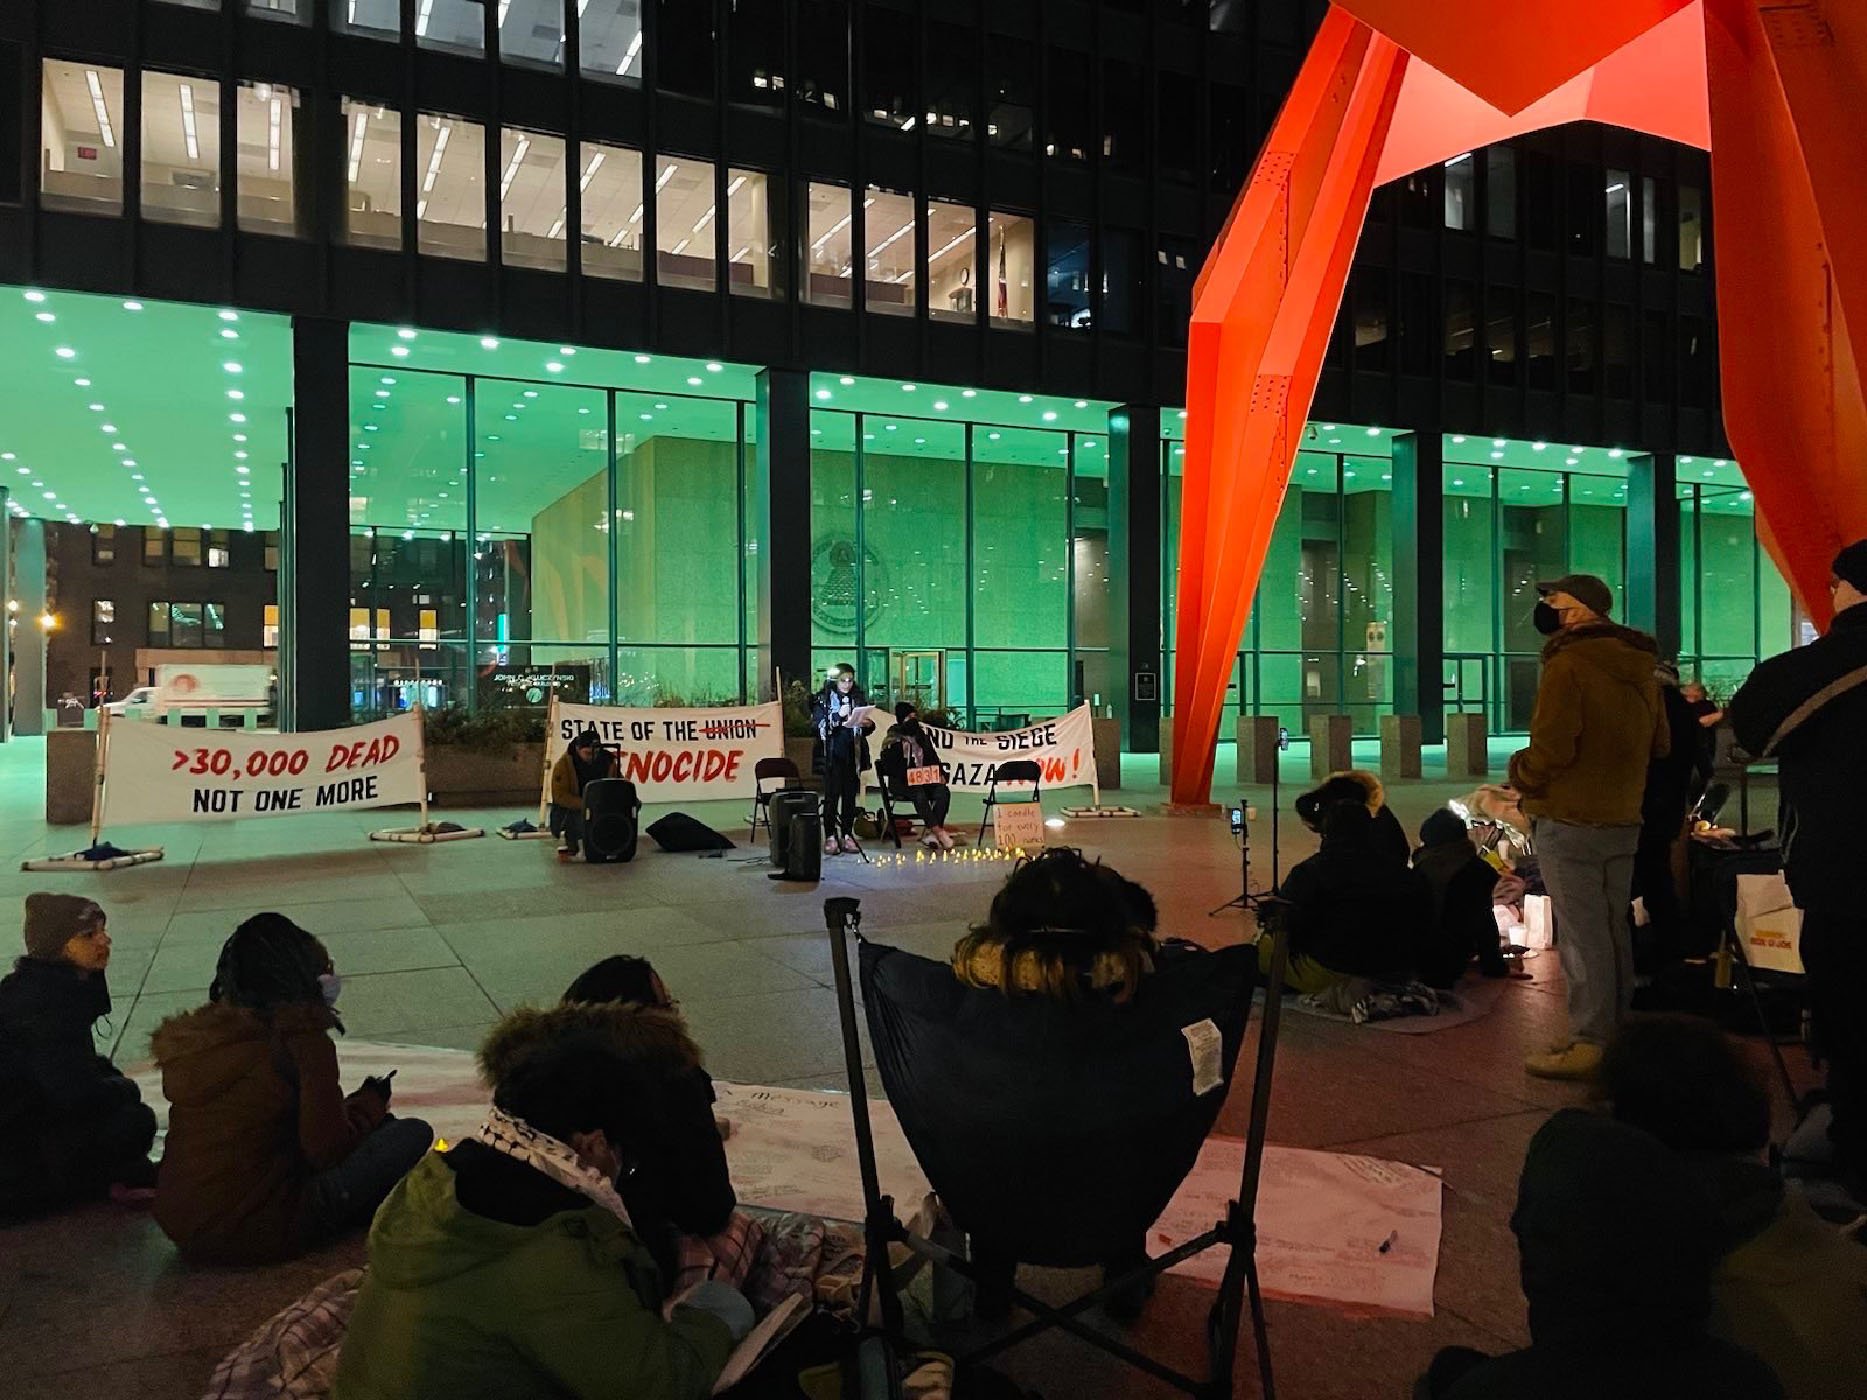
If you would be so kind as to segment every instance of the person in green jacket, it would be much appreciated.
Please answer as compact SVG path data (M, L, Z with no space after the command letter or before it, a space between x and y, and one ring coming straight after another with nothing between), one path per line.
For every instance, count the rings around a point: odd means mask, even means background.
M753 1310L740 1293L718 1282L703 1283L669 1305L662 1274L634 1230L614 1183L636 1154L632 1069L614 1044L598 1034L574 1033L539 1045L508 1070L484 1126L447 1152L428 1154L383 1203L369 1236L369 1267L343 1344L332 1400L450 1400L551 1395L595 1400L696 1400L709 1394L735 1344L753 1325Z

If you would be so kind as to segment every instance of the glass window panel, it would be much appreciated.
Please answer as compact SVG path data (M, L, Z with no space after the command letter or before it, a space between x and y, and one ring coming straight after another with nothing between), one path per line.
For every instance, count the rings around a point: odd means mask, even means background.
M145 527L143 531L143 541L142 558L145 565L157 566L165 562L167 555L167 532Z
M1087 54L1075 50L1053 47L1048 50L1049 72L1045 153L1050 156L1071 161L1086 161L1095 145L1096 120L1091 61Z
M1084 434L1075 438L1072 555L1075 664L1071 680L1071 704L1087 702L1096 707L1095 714L1116 700L1125 686L1125 678L1114 673L1111 649L1113 622L1111 615L1112 563L1110 552L1110 518L1109 468L1106 438Z
M926 46L928 92L925 119L928 132L951 139L970 140L975 137L979 102L979 35L977 30L931 20L928 26Z
M1435 279L1423 274L1401 272L1398 276L1398 331L1399 367L1402 373L1424 375L1435 374L1443 343L1442 313Z
M660 4L657 9L658 86L665 90L699 98L711 98L714 94L714 59L718 37L714 27L714 8L712 3L689 3Z
M1499 619L1501 624L1504 677L1502 727L1513 732L1527 729L1535 698L1543 637L1532 627L1536 581L1560 576L1567 571L1568 547L1562 473L1502 469L1498 474L1500 537L1498 544Z
M1046 320L1051 325L1086 330L1092 326L1091 234L1086 224L1063 219L1052 219L1047 226Z
M1671 400L1675 390L1673 375L1673 330L1668 315L1662 309L1642 309L1640 321L1641 327L1640 359L1642 391L1645 399L1661 401Z
M1467 152L1444 162L1444 224L1447 229L1470 231L1476 227L1477 214L1475 203L1476 162L1473 153Z
M1568 531L1570 548L1569 571L1594 574L1609 584L1620 608L1626 604L1625 528L1627 515L1624 482L1608 477L1573 474L1569 477Z
M639 282L643 275L642 241L645 218L642 154L637 150L587 141L580 149L582 269L585 275Z
M122 141L124 116L123 75L119 69L47 59L42 65L40 201L45 209L101 214L121 213L123 197Z
M1191 74L1160 70L1155 76L1156 100L1155 152L1158 171L1166 177L1191 182L1196 178L1197 142L1187 139L1188 133L1197 131L1199 123L1197 94L1198 80Z
M1026 40L994 35L986 47L987 92L988 96L987 135L991 144L1004 148L1027 151L1032 148L1033 140L1036 55L1034 46Z
M300 113L299 94L290 87L260 83L242 83L236 93L238 140L236 163L239 227L248 231L288 235L298 233L295 194L294 136Z
M419 248L422 253L479 261L485 257L485 134L483 126L451 116L422 113L417 122L416 157L420 180L417 208Z
M1709 401L1712 364L1711 332L1706 320L1695 316L1680 316L1677 327L1680 347L1678 392L1680 404L1689 407L1705 407Z
M727 7L728 75L728 99L739 103L770 108L782 108L787 84L783 64L786 47L785 20L785 0L731 0ZM799 48L808 48L818 37L815 31L805 30L812 38Z
M1726 674L1746 672L1756 653L1756 555L1754 523L1748 493L1741 488L1707 483L1700 487L1698 517L1698 569L1703 607L1700 615L1701 647L1704 660L1742 658L1744 667L1725 667Z
M1605 200L1606 237L1605 250L1608 257L1626 259L1631 257L1632 243L1632 195L1630 174L1624 170L1609 169L1606 173Z
M804 225L804 244L801 253L802 299L815 304L848 307L852 299L852 247L853 197L847 186L814 181L807 183Z
M1155 253L1155 284L1157 303L1157 334L1163 344L1176 346L1185 344L1192 306L1193 286L1200 270L1201 256L1198 247L1190 240L1163 236L1158 241Z
M927 226L929 293L929 314L933 319L974 322L978 315L979 247L977 237L977 212L972 206L929 200L927 206Z
M202 604L203 626L203 641L206 646L218 646L224 641L225 621L225 604L216 602L207 602Z
M1486 154L1487 204L1487 231L1494 237L1515 238L1517 225L1516 214L1517 185L1515 152L1508 146L1491 147Z
M1103 63L1102 158L1110 169L1132 172L1144 172L1147 160L1146 88L1143 71L1137 64L1109 58Z
M1601 172L1592 166L1581 164L1569 164L1566 172L1568 231L1567 252L1582 256L1593 256L1600 243L1600 232L1603 222L1603 210Z
M914 315L916 299L914 237L915 209L913 197L870 187L864 201L866 229L865 305L869 311L905 315Z
M1477 316L1472 283L1449 278L1445 283L1443 356L1445 373L1448 378L1469 382L1475 378L1477 367Z
M1693 481L1679 480L1676 484L1680 549L1680 581L1682 676L1688 679L1698 675L1697 658L1700 650L1698 636L1697 487ZM1688 464L1686 458L1679 458L1681 469ZM1691 665L1684 664L1689 656Z
M374 527L380 531L423 530L465 530L467 453L466 382L460 377L353 364L350 375L351 449L350 521L354 528Z
M92 557L94 565L107 566L114 563L118 539L118 528L113 524L101 524L92 526Z
M401 119L399 111L347 98L342 103L346 135L346 204L345 241L351 245L400 250L402 241L401 164Z
M1351 287L1355 319L1352 364L1356 370L1386 371L1391 363L1391 278L1386 269L1357 264L1351 271Z
M522 65L558 70L563 67L565 41L563 0L484 0L489 4L497 3L496 17L501 60Z
M467 704L473 671L466 635L466 539L464 531L415 528L394 531L366 528L352 532L350 566L351 606L350 610L352 711L359 720L403 712L417 704L432 708Z
M1492 581L1497 558L1492 539L1492 469L1467 463L1448 461L1444 468L1443 523L1444 647L1449 654L1488 656L1493 652L1498 597Z
M1033 321L1034 224L1028 216L993 211L989 214L988 225L991 292L988 307L991 323L999 327L1028 328Z
M260 18L308 23L311 16L311 0L245 0L245 11Z
M400 33L400 0L337 0L330 5L331 22L336 30L375 38L393 37Z
M915 70L918 47L912 40L913 21L897 12L871 7L865 19L862 60L859 71L865 119L908 131L918 124L919 105L915 97Z
M502 214L501 259L505 265L556 271L566 267L566 143L561 136L504 128L501 133L500 205Z
M91 640L94 645L108 644L112 641L116 619L115 601L98 599L93 601L92 612Z
M713 163L685 156L658 158L656 190L657 212L657 271L661 284L710 291L716 287L716 198Z
M1657 184L1653 177L1645 176L1640 178L1641 198L1641 237L1642 263L1650 265L1657 263L1658 243L1658 207Z
M1562 189L1557 162L1540 151L1522 151L1518 160L1522 199L1524 237L1530 247L1553 252L1559 247L1562 225Z
M1534 390L1553 391L1556 386L1556 299L1548 293L1532 291L1525 294L1525 345L1528 387Z
M218 83L215 79L145 70L142 79L142 215L149 220L212 228L220 224L220 144Z
M864 586L870 610L865 622L864 643L869 652L887 652L885 697L924 677L938 689L948 670L944 653L963 654L966 642L965 594L966 526L963 510L952 507L965 499L965 427L964 423L894 418L869 413L861 419L863 442L862 490ZM944 655L903 659L904 652Z
M1700 188L1682 184L1678 190L1678 264L1681 271L1699 270L1703 262L1704 236L1702 199Z
M779 190L764 172L729 167L727 191L728 215L728 273L730 289L736 294L766 297L782 293L784 286L784 263L776 234L785 224L780 210L775 218L772 203Z
M416 0L414 32L421 47L476 54L483 52L485 44L484 26L485 12L482 0Z
M179 648L198 648L202 646L204 637L202 604L195 602L175 602L170 605L170 644Z
M1486 341L1488 382L1502 386L1512 386L1518 382L1517 317L1517 294L1515 289L1493 285L1486 289Z
M147 639L150 646L168 646L171 634L171 616L169 606L167 602L151 602L147 609Z
M1355 733L1376 733L1380 713L1392 712L1393 531L1390 458L1344 456L1340 463L1341 573L1339 604L1341 619L1341 711L1353 716Z
M1568 391L1573 394L1593 394L1598 390L1597 309L1594 303L1571 297L1568 301L1565 334Z
M223 529L205 531L205 564L211 568L227 568L231 566L231 550L230 531Z
M1137 231L1119 228L1105 228L1102 242L1102 293L1099 322L1102 329L1117 335L1140 336L1146 332L1146 265L1142 256L1142 235Z
M1246 87L1225 83L1210 83L1207 90L1209 147L1208 186L1213 193L1229 197L1242 187L1261 142L1254 138L1251 93Z
M1603 393L1610 397L1625 399L1633 397L1632 348L1632 308L1617 304L1609 304L1604 309L1602 333Z
M611 81L639 84L643 75L642 50L644 36L641 24L641 0L591 0L580 12L580 66L585 74Z
M985 723L1060 713L1068 704L1067 645L1068 611L1067 435L1063 433L982 426L974 435L973 595L975 652L973 663L975 701Z
M855 478L856 416L850 413L816 410L811 412L811 591L813 674L804 681L813 691L821 682L822 670L828 665L854 660L859 598L862 582L857 565L857 508ZM899 423L891 435L899 435Z
M843 118L848 109L849 39L849 0L796 0L798 32L810 35L810 41L799 45L795 98L805 104L805 111L823 117Z
M1435 191L1434 171L1420 170L1401 177L1392 183L1393 194L1399 219L1408 228L1431 229L1439 227L1442 221L1443 198Z
M202 531L195 527L180 527L171 532L171 562L177 566L200 567L203 563L203 550Z

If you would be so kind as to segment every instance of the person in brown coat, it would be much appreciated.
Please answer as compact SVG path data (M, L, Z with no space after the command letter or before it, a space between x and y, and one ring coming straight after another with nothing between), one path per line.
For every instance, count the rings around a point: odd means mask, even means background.
M562 841L558 858L567 862L583 850L585 836L584 791L591 782L616 776L616 760L614 754L604 747L596 729L589 729L577 735L552 768L549 819L549 830Z
M171 1108L154 1212L158 1224L189 1259L227 1263L269 1262L296 1256L323 1240L368 1223L381 1201L428 1149L434 1138L427 1123L389 1115L389 1081L372 1079L346 1098L341 1089L331 1031L343 1029L333 1008L341 983L321 942L280 914L264 912L244 922L222 948L207 1005L166 1019L150 1041Z

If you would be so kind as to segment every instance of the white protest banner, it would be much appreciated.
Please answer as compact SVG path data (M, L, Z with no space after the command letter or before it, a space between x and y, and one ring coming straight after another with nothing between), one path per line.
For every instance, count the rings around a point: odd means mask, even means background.
M219 820L420 804L425 800L421 716L415 712L349 729L285 734L181 728L137 720L112 723L101 746L101 826Z
M1036 760L1042 772L1042 787L1047 790L1079 786L1099 787L1095 761L1091 712L1085 704L1060 717L1017 730L988 733L976 733L924 725L949 772L949 783L955 790L986 791L999 764L1019 760Z
M644 803L750 797L755 789L754 769L758 759L783 756L782 706L777 702L743 707L664 708L635 709L556 702L547 733L545 795L549 796L550 770L577 734L594 728L604 745L620 756L618 776L635 784L638 798Z

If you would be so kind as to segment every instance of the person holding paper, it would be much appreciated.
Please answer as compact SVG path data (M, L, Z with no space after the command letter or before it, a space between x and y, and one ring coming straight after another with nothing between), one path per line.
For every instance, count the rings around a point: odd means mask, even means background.
M862 773L871 766L865 732L874 728L866 696L857 684L853 667L843 663L831 668L813 703L813 719L817 730L816 766L823 776L822 816L826 854L858 852L853 826Z
M954 835L945 825L952 797L945 767L912 702L902 701L895 706L896 721L885 736L877 771L906 793L924 827L921 844L934 849L952 849L955 845ZM937 769L936 781L917 780L930 776Z
M711 1280L671 1299L662 1271L637 1232L616 1184L634 1160L644 1131L634 1068L612 1040L600 1034L575 1031L537 1043L505 1070L483 1126L445 1153L429 1153L382 1205L370 1234L369 1267L344 1341L332 1400L457 1400L466 1396L544 1395L625 1400L696 1400L710 1394L739 1341L754 1329L753 1308L736 1289Z

